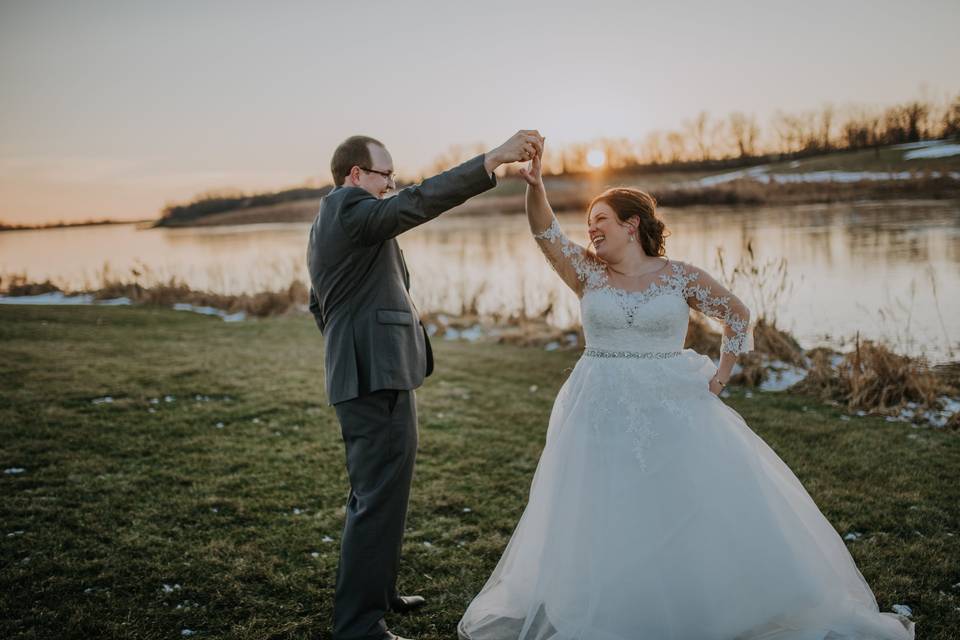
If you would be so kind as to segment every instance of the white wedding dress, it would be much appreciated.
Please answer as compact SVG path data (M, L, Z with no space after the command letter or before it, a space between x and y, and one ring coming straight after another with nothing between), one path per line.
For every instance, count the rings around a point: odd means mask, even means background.
M537 240L559 272L566 262L582 283L581 313L587 348L559 392L550 417L545 446L532 482L527 506L497 566L458 624L459 637L470 640L779 640L913 639L915 623L900 615L879 612L875 598L841 538L785 463L707 385L717 368L709 358L683 348L691 305L726 323L722 350L740 354L752 350L752 335L741 302L701 270L672 260L645 290L629 292L610 286L602 263L566 238L555 221Z

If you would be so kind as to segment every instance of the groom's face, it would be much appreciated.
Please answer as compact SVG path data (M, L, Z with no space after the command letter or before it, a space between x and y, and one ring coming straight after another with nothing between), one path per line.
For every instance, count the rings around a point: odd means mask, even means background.
M357 185L378 198L382 198L392 189L396 186L393 178L383 174L392 175L394 171L392 157L386 149L376 144L368 144L371 161L370 166L361 169L357 177Z

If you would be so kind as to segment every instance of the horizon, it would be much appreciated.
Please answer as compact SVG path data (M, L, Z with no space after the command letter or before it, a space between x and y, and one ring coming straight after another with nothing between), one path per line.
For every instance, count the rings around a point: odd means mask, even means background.
M365 133L384 141L401 176L419 177L457 145L463 149L492 148L520 128L538 128L554 148L612 138L639 140L656 131L678 130L703 111L718 120L738 111L755 117L763 130L777 111L796 114L823 108L882 108L920 98L938 102L958 93L960 76L954 64L960 49L951 32L960 17L960 5L936 0L917 10L891 2L810 3L801 7L781 2L758 7L691 2L664 7L612 1L581 9L495 2L468 8L418 1L418 10L372 4L352 11L291 1L270 8L217 3L136 7L117 2L96 2L82 7L60 2L0 8L0 78L7 89L0 147L0 221L10 225L155 218L166 203L190 201L201 193L234 189L250 193L332 182L327 164L335 146L350 134ZM323 30L328 21L359 26ZM369 98L374 87L384 98Z

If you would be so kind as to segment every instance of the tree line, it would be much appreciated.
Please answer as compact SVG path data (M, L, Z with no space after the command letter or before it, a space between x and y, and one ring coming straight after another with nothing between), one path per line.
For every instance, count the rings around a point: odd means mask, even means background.
M604 152L607 166L615 171L641 167L660 168L671 166L682 168L741 165L772 158L797 157L834 151L876 148L887 145L960 137L960 98L959 94L946 100L917 99L886 107L853 106L841 108L826 103L820 109L793 113L777 110L763 128L754 115L736 112L714 120L705 110L684 121L679 129L651 132L641 139L611 138L565 145L551 152L545 159L545 173L556 175L588 171L587 154L596 148ZM190 203L165 205L157 225L189 221L220 212L321 197L333 187L306 186L252 195L237 191L211 191L199 195ZM426 175L438 173L485 151L485 144L452 145L428 167Z
M763 127L755 115L736 112L720 118L712 118L705 110L682 122L680 129L651 132L641 139L611 138L566 145L554 150L545 159L545 171L552 174L577 173L588 169L587 154L597 148L604 152L607 166L613 169L626 169L643 166L658 167L674 165L748 164L750 160L773 157L801 156L844 150L854 150L960 136L960 93L953 97L940 101L927 99L913 100L883 108L879 107L851 106L840 108L828 103L819 109L793 113L777 110ZM433 163L429 170L439 171L470 158L476 151L477 145L458 145L451 147Z

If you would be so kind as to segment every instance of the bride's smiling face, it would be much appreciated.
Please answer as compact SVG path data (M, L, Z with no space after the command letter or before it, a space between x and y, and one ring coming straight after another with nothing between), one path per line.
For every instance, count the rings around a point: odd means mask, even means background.
M591 209L587 218L589 236L597 256L606 262L619 262L626 251L635 244L629 241L631 234L636 235L635 227L629 223L621 221L610 205L600 200Z

